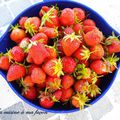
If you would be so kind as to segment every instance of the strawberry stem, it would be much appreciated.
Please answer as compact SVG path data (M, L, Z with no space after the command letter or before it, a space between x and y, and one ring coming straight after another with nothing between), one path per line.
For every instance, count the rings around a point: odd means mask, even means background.
M62 68L63 68L61 59L59 58L57 61L55 60L52 61L56 64L51 68L54 69L54 75L57 75L59 78L61 75L65 75L64 74L62 70Z
M79 102L79 106L80 110L83 110L84 108L84 106L89 106L91 105L86 103L90 101L90 100L86 94L85 93L81 94L82 93L77 92L76 96L72 96Z
M101 94L101 90L97 85L93 84L92 83L89 87L89 92L87 93L89 93L91 97L96 97L96 95Z
M81 42L82 38L82 36L80 35L75 35L75 32L71 33L73 34L66 34L63 38L65 41L69 39L71 39L71 42L75 40L77 40Z
M35 30L35 25L30 23L28 20L26 23L25 21L25 25L26 33L28 33L32 36L35 36L33 35L39 31Z
M42 16L41 22L41 26L40 26L41 28L44 24L45 26L46 21L50 22L51 23L53 22L49 19L54 18L55 18L55 15L53 14L54 12L54 8L55 10L54 5L49 11Z
M15 29L20 28L20 25L18 24L14 25L16 26L11 25L11 27L9 31L11 31Z
M75 69L75 72L73 74L74 77L79 80L84 76L87 78L91 77L90 76L90 74L88 74L87 70L88 70L85 66L84 64L78 64Z

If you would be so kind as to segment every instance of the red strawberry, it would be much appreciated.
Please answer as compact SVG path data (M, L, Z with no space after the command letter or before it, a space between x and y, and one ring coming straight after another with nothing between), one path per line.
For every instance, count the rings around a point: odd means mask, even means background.
M105 58L104 59L107 66L107 71L111 73L112 72L117 68L117 61L119 61L119 57L117 57L113 52L113 54L108 56Z
M86 33L92 31L93 30L98 28L95 26L83 26L84 33Z
M120 40L119 42L113 41L112 44L107 47L107 50L109 54L116 53L120 52Z
M30 42L30 39L28 37L24 37L26 38L22 39L20 43L19 42L19 47L25 50L25 48L26 50Z
M32 46L29 51L29 53L33 60L35 64L39 65L43 63L45 59L49 56L49 54L44 45L40 43L35 44L37 45L32 45Z
M74 88L76 92L84 93L88 92L89 86L88 82L86 80L80 79L82 80L78 80L74 85Z
M37 92L35 88L36 87L30 87L26 89L23 89L22 91L22 95L29 100L35 100L37 97Z
M82 24L78 23L73 26L73 30L74 30L76 34L81 34L83 32L83 28Z
M51 8L50 8L47 12L43 14L41 21L41 27L44 25L48 27L58 27L59 25L59 19L57 13L58 15L58 11L53 7Z
M53 101L57 102L58 101L59 101L62 95L62 90L58 90L53 93L53 98L52 96Z
M75 16L75 22L78 23L83 20L85 19L85 11L80 8L73 8Z
M34 63L34 62L31 55L30 56L29 52L26 58L26 61L29 63Z
M63 75L62 68L63 68L62 63L60 59L52 59L48 61L44 64L43 65L42 67L46 74L52 77L61 77L59 76Z
M84 19L83 25L86 26L96 26L95 22L91 19L86 19L85 21Z
M67 88L69 89L62 89L62 95L60 100L63 102L65 102L69 100L72 96L73 92L73 89L71 88Z
M95 29L91 31L86 33L84 36L84 39L87 45L90 46L94 46L98 44L103 40L103 36L102 32L98 31L100 30Z
M84 109L84 106L88 106L90 105L86 103L89 102L90 98L89 100L88 96L85 95L87 94L82 93L84 94L82 94L78 92L77 91L77 95L76 93L72 98L72 101L71 102L74 107L79 108L80 108L80 110Z
M63 76L62 81L62 88L67 89L71 87L74 83L74 79L71 75L67 74Z
M63 69L63 72L67 73L71 73L70 74L74 72L76 65L76 61L71 57L66 57L68 56L62 58Z
M89 59L91 53L89 49L83 45L82 47L78 48L74 54L73 55L74 57L81 61L87 60L86 61Z
M14 65L11 65L8 71L7 75L7 79L9 82L20 79L21 78L25 76L26 72L26 70L24 66L16 64L12 64Z
M39 102L39 103L43 108L47 108L47 109L52 107L54 104L54 102L53 102L51 97L50 96L45 94L44 92L40 97Z
M47 58L48 60L51 59L57 58L57 49L56 51L55 47L51 46L46 46L47 52L48 50L49 56Z
M25 84L25 86L32 87L34 86L34 83L32 81L31 76L26 76L23 81L23 84Z
M67 34L71 34L75 31L70 27L66 27L64 30L64 34L66 35Z
M16 27L15 26L10 35L11 40L17 43L20 43L22 39L26 37L26 34L24 30Z
M113 32L111 37L110 35L105 41L106 49L110 55L111 54L120 52L120 42L118 38L118 36L117 38Z
M106 63L101 60L97 60L93 61L90 65L90 68L98 74L100 75L103 74L107 72L107 67Z
M24 53L23 49L18 46L13 47L10 51L10 58L17 62L22 62L24 59L25 54Z
M24 26L25 28L27 33L28 33L32 36L38 31L40 24L41 21L40 20L38 17L30 17L25 21Z
M45 72L40 68L34 68L32 71L31 78L33 83L41 84L41 83L45 82L46 76Z
M4 70L8 70L10 66L11 62L10 64L9 57L7 56L1 56L0 59L0 69Z
M46 88L50 89L50 90L54 91L58 89L60 89L61 85L61 79L58 77L47 77L46 82Z
M61 25L65 26L69 26L73 24L74 24L75 17L74 16L74 11L73 10L69 8L64 8L66 9L63 9L61 14L60 17L60 21Z
M91 53L90 58L91 60L100 59L104 56L104 50L101 44L99 44L90 48Z
M91 73L91 69L86 67L84 64L77 64L77 65L73 74L75 78L79 80L82 79L86 79L90 78Z
M81 43L81 36L77 35L76 36L73 32L72 34L68 34L65 36L64 36L62 40L62 44L63 50L66 56L71 56L79 47Z
M56 38L58 36L58 32L57 28L53 28L45 27L40 27L39 29L39 33L41 33L41 32L47 35L49 39L52 38Z
M46 44L48 43L48 38L46 34L42 33L38 33L34 35L31 39L33 41L37 41L41 43Z
M24 26L26 25L24 25L26 20L29 18L27 17L21 17L19 21L19 23L22 29L26 29L25 28Z
M96 83L98 80L98 78L103 77L101 76L103 75L99 76L93 71L92 70L90 77L86 79L84 79L88 81L88 83L92 84L96 84Z
M34 68L38 68L38 66L34 64L31 64L29 68L28 69L28 74L31 75Z
M47 12L48 12L50 8L47 6L42 6L41 11L40 9L39 16L41 17Z
M91 98L95 97L100 94L101 94L101 90L97 85L93 84L92 83L89 87L88 97Z

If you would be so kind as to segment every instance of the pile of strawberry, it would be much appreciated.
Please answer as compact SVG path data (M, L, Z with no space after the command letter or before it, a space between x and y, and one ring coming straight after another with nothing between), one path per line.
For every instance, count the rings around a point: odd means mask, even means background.
M100 30L96 26L95 22L91 19L86 18L85 11L80 8L66 8L62 10L55 6L49 7L44 5L39 12L39 17L35 16L31 17L26 16L21 18L16 26L11 26L10 39L16 43L16 45L5 53L0 53L0 70L7 70L7 80L10 82L14 81L20 85L21 89L21 94L29 100L38 100L39 105L45 108L50 108L57 102L65 103L68 102L74 106L74 107L82 109L88 105L89 101L97 96L101 91L99 87L100 83L100 78L109 73L112 73L117 67L117 61L120 59L114 54L120 52L120 42L118 38L113 34L106 38Z

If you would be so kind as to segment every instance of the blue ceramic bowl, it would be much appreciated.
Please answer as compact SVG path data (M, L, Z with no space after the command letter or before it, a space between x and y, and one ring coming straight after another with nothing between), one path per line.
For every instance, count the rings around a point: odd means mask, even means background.
M88 13L89 13L89 18L93 19L96 23L98 28L103 32L106 37L110 35L111 35L112 31L118 36L120 34L114 30L100 15L93 10L86 6L79 3L73 1L61 0L44 0L44 2L41 2L30 7L17 16L11 24L13 25L17 24L20 17L25 16L38 16L39 11L43 5L47 5L48 6L58 4L58 5L60 8L61 9L68 7L70 8L79 7L83 9ZM11 88L16 94L17 95L24 101L35 108L48 112L59 113L68 113L77 111L80 110L73 107L70 105L63 105L59 103L56 103L52 108L48 109L43 108L40 106L39 105L37 101L29 101L23 97L20 93L21 93L21 91L17 84L14 82L10 83L8 83ZM117 69L114 73L108 75L103 78L102 78L100 87L102 91L101 95L100 95L91 101L90 100L90 104L93 104L102 98L109 89L114 81L118 71ZM15 43L11 41L9 35L10 37L10 31L9 33L10 26L5 33L0 39L0 52L6 52L6 48L8 49L14 46L15 44ZM0 73L6 80L6 72L2 71L0 71ZM120 65L120 62L118 62L118 69ZM120 54L117 55L120 57Z

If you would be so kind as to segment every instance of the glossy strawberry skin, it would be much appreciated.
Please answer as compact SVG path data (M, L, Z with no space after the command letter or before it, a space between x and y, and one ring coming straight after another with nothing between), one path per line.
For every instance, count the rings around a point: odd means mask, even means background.
M74 19L75 21L74 15L74 11L73 10L69 8L65 8L64 11L63 9L60 17L60 21L61 25L65 26L69 26L73 24L74 24Z
M61 83L61 79L58 77L47 77L46 82L46 88L50 89L50 90L54 91L58 89L60 89ZM57 85L56 86L56 84L57 84Z
M38 68L38 65L34 64L33 65L32 63L28 69L28 75L31 75L34 68Z
M23 81L23 84L24 82L25 86L32 87L34 86L34 83L32 81L31 76L26 76Z
M83 26L79 23L78 23L73 26L73 30L74 30L76 34L79 34L83 32L82 29L83 31Z
M23 89L22 94L23 96L29 100L35 100L37 97L37 92L35 88L36 87L30 87L26 90Z
M93 60L98 59L102 59L102 58L104 55L104 50L101 44L98 44L98 45L91 47L90 50L92 52L90 56L90 59Z
M51 59L46 62L42 65L42 69L44 70L46 74L52 77L58 77L63 74L62 69L62 65L61 61L58 60L60 59L58 59L54 58L56 59Z
M83 57L85 57L83 52L84 50L84 48L83 47L79 47L75 52L73 55L74 57L81 61L87 60ZM89 49L88 48L88 50L89 50Z
M83 25L86 26L96 26L95 22L91 19L86 19L85 21L84 19Z
M49 56L49 54L44 45L40 43L37 43L37 45L34 45L30 48L29 53L33 60L35 64L39 65L43 63L45 59Z
M31 55L30 56L29 52L26 58L27 63L34 63L34 62Z
M54 47L50 46L47 46L46 49L48 51L49 55L47 58L47 60L57 58L58 54L57 55L57 51Z
M13 29L10 35L11 40L17 43L20 43L22 39L26 37L26 34L24 30L19 28L14 28L16 29Z
M67 34L71 34L75 31L70 27L66 27L64 30L64 34L66 35Z
M70 74L74 72L76 66L76 62L75 61L72 57L66 57L68 56L62 58L63 69L63 72L67 73L71 73Z
M46 76L45 72L40 68L34 68L32 71L31 78L33 83L41 84L41 83L45 82Z
M85 43L89 46L94 46L98 44L103 40L103 36L102 32L98 31L100 30L95 29L91 31L86 33L84 36Z
M41 33L41 32L45 34L46 34L49 39L52 38L56 38L58 36L58 32L56 28L43 27L42 26L39 30L39 33Z
M62 88L67 89L71 87L74 83L74 79L71 75L67 74L63 76L62 81Z
M54 75L54 69L50 69L54 66L55 66L55 63L51 60L48 61L44 64L42 66L43 70L50 76L53 77L57 77L55 76Z
M10 62L8 56L3 56L1 57L0 58L0 69L4 70L8 70L10 66L11 63Z
M93 30L98 28L95 26L83 26L84 33L86 33L92 31Z
M66 40L64 39L63 38L61 42L64 53L66 56L71 56L79 47L81 43L81 41L79 40L74 39L73 42L70 38Z
M88 85L86 80L82 79L80 80L79 80L74 84L74 88L76 92L78 92L82 93L86 91L86 93L88 89Z
M77 19L79 22L85 19L85 11L83 9L79 8L73 8L76 20ZM76 18L76 17L77 17L78 18Z
M59 101L62 95L62 90L61 89L56 91L53 93L53 96L55 96L55 99Z
M27 17L21 17L21 20L20 18L19 23L23 30L24 29L25 29L24 25L26 20L29 18Z
M31 39L33 41L39 41L40 43L47 44L48 42L48 38L46 34L42 33L38 33L34 35Z
M73 89L71 88L67 88L69 89L62 89L62 95L60 100L63 102L65 102L69 100L72 96L73 92Z
M109 54L117 53L120 52L120 41L112 41L111 45L107 46L107 50Z
M42 95L40 99L39 98L39 103L43 108L47 108L47 109L51 108L54 104L54 102L53 102L51 97L50 99L50 97L46 95Z
M23 49L18 46L16 46L12 48L10 52L10 56L11 55L13 60L17 62L22 62L24 58L25 55Z
M99 75L106 73L107 69L107 67L105 63L106 62L104 62L101 60L97 60L93 61L90 65L90 68L94 71Z
M26 72L26 71L25 67L20 65L14 64L12 65L11 65L8 71L7 75L7 79L9 82L20 79L21 78L25 76Z

